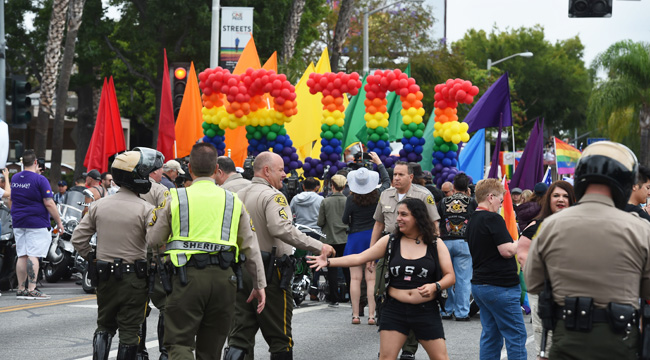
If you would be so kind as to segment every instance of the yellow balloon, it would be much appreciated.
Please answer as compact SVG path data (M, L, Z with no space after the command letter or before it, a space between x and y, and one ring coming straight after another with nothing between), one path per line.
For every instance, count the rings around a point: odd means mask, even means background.
M250 122L250 126L251 125L255 127L259 126L259 119L257 118L252 118Z
M384 127L384 128L388 127L389 123L390 122L386 119L381 119L383 120L379 121L379 125L380 127Z
M461 141L465 143L467 143L470 139L469 133L465 132L460 135L461 137Z
M424 116L425 112L424 108L418 108L417 111L417 115L422 116Z
M442 136L443 138L446 142L452 141L451 140L451 136L447 133L446 133Z
M400 113L402 116L403 117L407 115L408 115L408 113L406 109L402 109L401 108Z
M416 108L412 107L408 109L407 112L410 116L413 116L418 115L418 110Z
M374 118L378 121L382 120L384 117L382 113L377 112L377 113L374 114Z
M452 122L451 125L451 129L454 134L458 134L460 131L460 126L458 122Z
M442 123L436 122L434 124L434 128L435 130L439 130L442 129Z
M439 130L434 130L433 135L434 138L440 136L439 132L437 131Z
M422 116L418 115L417 115L413 117L413 122L417 124L423 123L422 122L423 120Z
M403 115L402 119L404 124L409 125L413 121L410 115Z
M374 119L372 120L370 120L367 124L368 127L372 129L376 129L378 126L378 121Z
M452 137L452 141L455 145L456 144L460 143L461 139L461 136L457 134L454 134Z
M370 121L373 117L373 115L369 113L365 113L364 115L364 119L366 122Z
M343 117L336 120L336 125L340 127L343 127L345 122L344 123L344 119Z
M460 123L461 128L461 132L467 132L467 131L469 128L468 124L464 122L462 123Z
M228 125L229 128L231 129L235 129L239 126L238 125L236 121L230 121Z
M344 113L340 112L342 111L336 110L333 113L332 111L332 115L336 117L344 116Z

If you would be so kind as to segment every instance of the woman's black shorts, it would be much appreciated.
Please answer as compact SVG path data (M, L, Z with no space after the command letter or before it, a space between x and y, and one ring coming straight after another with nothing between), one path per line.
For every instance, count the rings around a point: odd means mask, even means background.
M404 303L389 297L381 312L379 330L395 330L408 336L410 330L414 331L415 335L418 340L427 340L444 339L444 331L439 308L437 302L431 301L419 304L412 304Z

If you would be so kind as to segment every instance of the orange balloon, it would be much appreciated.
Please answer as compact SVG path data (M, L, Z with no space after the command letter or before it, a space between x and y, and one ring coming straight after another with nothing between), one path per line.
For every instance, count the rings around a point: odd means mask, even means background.
M417 91L415 95L416 95L416 99L418 100L422 100L423 98L423 93L421 91Z
M387 112L387 106L383 105L382 105L377 108L377 110L378 112L385 113Z
M444 112L444 110L438 108L434 108L434 114L437 116L439 116L443 114Z
M336 109L336 105L332 104L328 104L326 107L327 110L331 112L334 112Z
M416 99L416 94L410 93L406 96L406 101L410 102L414 102Z
M377 112L377 108L376 107L371 105L366 108L366 112L371 114L375 114Z
M377 98L373 99L373 105L376 107L380 106L384 104L385 99L382 99Z
M286 100L284 104L285 108L291 109L295 107L296 106L293 101L289 100Z
M407 101L402 101L402 105L403 109L408 109L413 106L412 105L411 102Z
M372 105L372 101L368 99L365 99L364 101L364 105L367 107L371 105Z
M243 103L242 105L241 103L241 108L245 113L249 113L251 110L251 105L248 103Z
M337 105L343 105L343 99L344 101L343 97L339 97L334 99L334 103Z
M236 110L235 113L234 113L237 118L240 118L244 116L244 112L241 110Z
M234 111L240 110L241 108L241 104L237 102L233 102L232 101L231 106Z
M213 107L214 105L211 101L207 100L208 101L204 101L203 106L209 109Z
M343 105L337 105L337 108L336 109L342 112L346 111L345 110L345 106Z
M417 108L421 108L423 107L423 103L419 100L417 100L413 103L413 107Z

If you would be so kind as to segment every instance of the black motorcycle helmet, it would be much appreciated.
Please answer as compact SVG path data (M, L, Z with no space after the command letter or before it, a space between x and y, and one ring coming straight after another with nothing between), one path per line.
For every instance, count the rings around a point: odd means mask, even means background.
M143 165L139 167L139 173L144 176L148 177L150 173L163 167L165 160L164 155L160 152L156 150L150 148L142 147L137 147L132 150L135 151L139 151L144 159L142 163Z
M118 186L127 188L139 194L144 194L149 192L152 184L149 180L149 173L154 170L158 161L163 162L157 155L158 151L148 148L135 148L134 150L123 153L117 156L113 162L111 170L114 181Z
M581 157L578 161L575 171L575 190L576 198L580 200L589 184L602 184L606 185L610 188L615 206L620 209L624 209L631 194L632 188L636 181L638 170L638 162L636 156L630 149L623 145L618 143L607 141L601 141L588 146L583 152Z

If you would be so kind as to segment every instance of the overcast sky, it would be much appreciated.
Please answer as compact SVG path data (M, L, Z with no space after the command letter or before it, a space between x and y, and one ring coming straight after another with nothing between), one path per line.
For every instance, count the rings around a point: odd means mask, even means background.
M613 0L612 18L568 18L569 0L447 0L447 37L449 42L457 41L471 28L484 30L489 33L495 25L502 31L524 26L529 27L539 24L545 28L545 38L552 43L578 35L585 47L583 59L588 67L599 52L605 51L611 44L624 39L650 42L650 0ZM443 19L444 0L427 0L428 3L434 6L434 18ZM442 36L444 27L441 20L433 29L437 37ZM522 53L528 49L521 49Z

